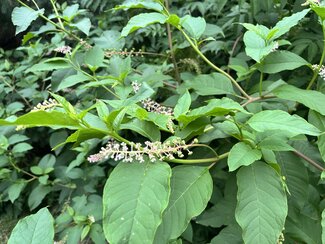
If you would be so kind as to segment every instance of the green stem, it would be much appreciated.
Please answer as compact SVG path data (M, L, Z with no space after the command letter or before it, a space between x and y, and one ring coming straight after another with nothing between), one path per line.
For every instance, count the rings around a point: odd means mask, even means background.
M166 159L164 160L172 163L189 164L197 164L210 163L214 163L219 161L228 157L229 153L225 153L225 154L220 155L217 157L210 158L198 159L176 159L170 160L171 159Z
M262 71L260 75L259 88L259 96L262 97L263 87L263 73Z
M201 52L197 46L186 33L186 32L179 27L178 28L181 32L192 47L203 60L214 69L218 72L224 75L228 78L230 79L234 86L236 86L243 96L244 96L248 99L252 98L243 90L243 89L237 82L233 77L226 72L215 65Z
M63 23L62 22L56 6L55 5L54 0L50 0L54 11L55 11L56 16L61 27L61 29L65 29Z
M318 76L320 70L322 66L325 56L325 27L323 23L322 23L323 39L323 50L321 58L319 64L317 68L314 72L313 76L306 89L308 90L311 89L314 84L315 81Z

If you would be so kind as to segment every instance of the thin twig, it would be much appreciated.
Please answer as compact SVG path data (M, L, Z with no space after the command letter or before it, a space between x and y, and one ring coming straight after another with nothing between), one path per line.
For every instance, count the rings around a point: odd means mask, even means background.
M321 165L310 158L302 153L296 150L292 152L295 154L306 161L307 162L316 168L321 171L324 171L325 169L325 167L324 169Z
M171 57L174 67L175 75L175 79L179 82L181 82L179 70L177 64L173 47L172 39L172 34L171 27L169 23L166 24L168 38L168 42L170 51ZM165 6L168 12L169 12L169 1L167 0L165 0Z

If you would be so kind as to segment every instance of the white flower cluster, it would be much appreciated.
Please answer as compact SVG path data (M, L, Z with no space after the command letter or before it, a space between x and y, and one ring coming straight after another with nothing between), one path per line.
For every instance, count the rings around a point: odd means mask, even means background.
M320 77L325 80L325 66L323 65L320 66L316 64L312 65L313 70L318 71Z
M154 162L159 159L159 160L170 159L170 160L175 159L175 155L181 158L184 157L183 151L186 150L189 155L193 153L188 149L197 141L193 141L191 144L187 144L179 138L174 139L164 143L158 142L160 141L154 142L146 141L144 147L139 143L132 143L129 147L125 142L120 143L115 141L111 141L107 143L106 147L102 147L99 153L89 156L88 159L89 162L93 163L108 159L110 158L116 161L131 162L137 161L141 163L145 161L145 156L148 156L150 161Z
M71 50L73 49L69 46L61 46L63 47L59 47L55 49L54 50L54 51L65 54L67 54L71 55L72 54Z
M308 6L312 4L320 5L318 4L320 4L320 0L305 0L307 1L300 5L303 6Z
M149 98L146 99L142 101L141 102L143 106L148 112L152 112L156 113L163 114L171 116L173 115L173 109L162 105L153 100ZM134 93L137 93L141 87L141 83L140 85L137 81L133 81L131 84L133 88Z
M44 111L55 107L59 105L57 101L51 98L47 100L46 100L41 103L39 103L30 111L38 111L42 110Z

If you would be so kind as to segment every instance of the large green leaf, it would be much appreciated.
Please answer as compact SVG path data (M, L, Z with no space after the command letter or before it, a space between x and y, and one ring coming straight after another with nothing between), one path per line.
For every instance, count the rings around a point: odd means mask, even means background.
M77 129L82 127L80 126L78 121L73 119L70 117L65 113L53 110L54 111L44 111L41 110L37 111L33 111L21 116L16 119L12 120L7 119L7 120L0 119L0 125L12 125L19 126L17 125L30 127L37 126L46 126L60 128L64 128Z
M178 121L182 122L185 126L189 124L191 122L201 117L206 116L222 116L228 114L232 112L236 112L240 111L243 112L247 112L238 103L228 98L225 97L221 99L213 99L209 101L208 105L204 106L194 109L186 114L183 114L178 117Z
M234 145L230 151L228 159L228 163L229 169L230 172L235 170L242 166L247 166L251 164L260 159L261 159L262 155L261 151L257 149L252 148L251 146L243 142L240 142L235 145Z
M28 72L32 72L49 71L59 69L71 68L69 67L71 67L67 59L63 58L51 58L39 63L34 64L33 66L25 71L26 73Z
M134 131L151 140L152 141L160 141L160 132L157 126L156 127L153 123L146 121L142 121L137 119L133 119L132 121L120 125L120 129L128 129Z
M187 15L182 18L181 17L180 23L183 28L190 34L190 36L198 40L204 32L206 28L206 22L204 18L200 17L193 17L189 15Z
M243 231L243 238L245 243L250 244L262 243L265 244L272 244L276 243L283 229L288 209L286 196L279 177L273 168L262 162L255 162L254 164L240 169L237 174L237 180L238 190L237 197L238 201L236 211L236 219Z
M171 193L168 208L164 211L162 222L157 231L154 243L157 244L163 244L168 243L169 240L175 239L181 235L187 227L188 224L192 218L200 214L206 207L212 193L213 183L208 168L195 166L178 166L173 168L171 182Z
M147 26L152 24L159 23L163 24L166 22L167 18L165 15L158 13L142 13L131 18L128 23L123 29L121 35L123 37L124 37L135 31L139 29Z
M211 240L211 244L242 244L243 242L241 235L241 230L237 223L236 225L235 223L228 226L221 230L219 234Z
M140 244L153 243L156 230L161 221L163 210L167 207L170 190L170 182L171 170L168 164L161 162L152 163L148 162L142 163L135 162L133 163L119 163L110 175L105 185L103 196L104 215L103 222L103 227L106 239L111 243L129 243Z
M290 152L281 152L276 154L277 161L281 168L281 174L285 177L285 181L290 193L289 198L293 200L292 203L302 209L308 197L308 173L307 169L302 162L297 156Z
M40 243L45 244L54 244L54 221L52 216L46 208L42 208L35 214L26 217L18 222L18 223L13 230L9 239L8 244L36 244Z
M201 75L197 76L192 80L186 81L185 83L188 88L193 88L197 94L204 96L211 95L231 94L235 94L234 93L233 87L230 80L225 76L221 74L217 73L211 73L213 74L205 75Z
M288 136L295 136L300 134L304 134L318 136L321 132L315 127L302 118L296 115L291 115L286 112L279 110L266 110L268 111L263 111L256 114L251 117L247 122L253 129L259 132L262 132L270 130L280 130Z
M44 14L44 9L39 9L41 10L36 11L30 8L24 7L15 7L12 13L12 21L15 26L17 26L16 29L16 35L21 32L25 31L30 25L33 21L37 19L40 14Z
M262 72L272 74L280 72L286 70L293 70L302 66L307 65L308 65L308 62L304 59L296 54L288 51L276 51L278 52L273 52L268 55L258 69Z
M298 102L304 105L309 108L318 112L323 115L325 115L325 94L322 93L317 91L301 89L291 85L283 85L273 90L273 92L277 97L288 100Z

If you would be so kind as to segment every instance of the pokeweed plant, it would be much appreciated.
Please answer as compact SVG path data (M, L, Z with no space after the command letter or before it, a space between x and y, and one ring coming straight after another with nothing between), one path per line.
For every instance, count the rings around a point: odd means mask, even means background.
M132 69L132 56L142 52L105 51L97 45L92 45L78 37L74 32L76 28L88 35L90 26L88 18L78 19L78 7L68 7L61 16L53 3L55 18L47 18L42 9L35 10L19 0L23 6L15 9L13 13L13 20L18 32L23 31L39 16L48 21L52 31L59 31L79 42L76 46L59 46L54 50L61 55L46 59L27 69L26 73L67 69L73 70L73 74L61 81L51 93L52 98L37 105L28 113L18 117L14 116L0 120L1 126L16 126L20 129L43 126L73 131L65 141L55 146L54 150L69 143L77 147L92 139L101 139L102 145L97 153L95 148L85 150L90 163L108 162L115 166L108 176L102 195L103 215L97 218L90 212L84 215L75 215L75 208L67 207L68 214L56 219L56 229L63 229L58 225L69 223L66 219L72 216L82 240L90 233L95 244L106 242L95 235L99 225L93 224L102 218L102 227L106 240L110 243L180 243L191 235L193 218L200 225L221 229L210 243L280 243L287 242L320 243L324 238L324 188L320 180L324 178L325 140L324 134L325 114L325 96L321 89L322 79L318 80L317 88L312 91L319 75L324 77L325 48L318 64L312 65L295 53L280 48L291 43L283 38L311 11L315 13L324 32L324 4L311 0L306 1L306 9L283 18L272 28L262 25L242 24L247 30L243 37L247 57L237 62L230 62L228 68L236 72L236 76L213 63L199 48L212 39L201 39L207 25L204 18L187 15L182 17L171 13L163 1L128 1L115 7L114 11L140 9L146 11L131 18L121 32L121 39L143 28L156 24L166 24L180 32L196 53L214 72L207 74L191 75L183 72L173 84L168 77L158 81L145 76L141 69ZM13 231L8 243L21 243L22 237L53 244L54 237L53 218L47 209L43 208L36 213L21 220ZM105 92L104 98L99 98L86 108L74 106L58 92L76 85L81 93L85 89L100 89ZM299 68L309 70L313 74L310 80L299 87L292 81L281 75L283 71L292 71ZM166 87L176 88L165 105L152 98ZM52 166L48 161L33 169L34 175L42 175L44 181ZM4 138L1 149L6 151L8 143ZM225 192L218 191L221 179ZM30 18L21 20L28 11ZM304 105L303 113L296 108ZM253 79L258 74L258 81ZM125 58L118 56L123 53Z

